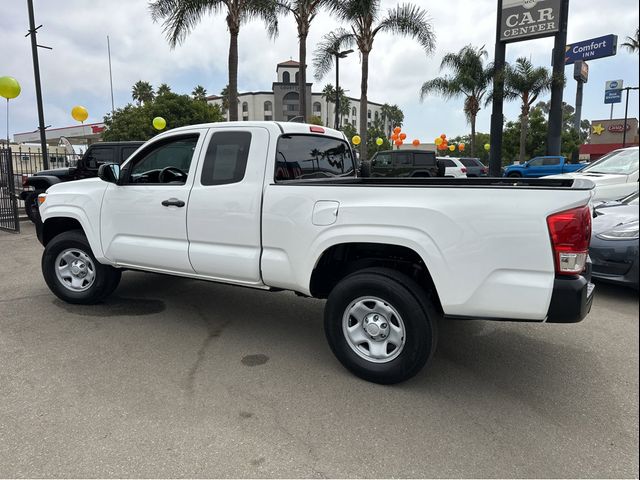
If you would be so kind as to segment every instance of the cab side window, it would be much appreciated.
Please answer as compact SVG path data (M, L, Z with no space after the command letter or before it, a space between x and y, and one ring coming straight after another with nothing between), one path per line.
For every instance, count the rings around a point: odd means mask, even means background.
M373 166L377 168L391 168L392 166L391 154L387 153L379 153L372 161L372 166Z
M92 147L89 151L86 157L86 167L92 169L97 169L101 165L105 163L111 163L115 161L114 156L114 151L113 147Z
M237 132L215 132L211 138L204 160L201 177L201 185L220 185L240 182L244 178L246 170L249 151L251 143L251 132L235 131Z
M543 165L543 158L539 158L531 160L528 164L529 166L530 167L538 167Z
M560 159L556 157L545 157L543 160L543 165L546 166L552 166L559 165L560 163Z
M135 184L182 184L186 183L198 138L198 135L187 135L168 139L157 144L151 145L149 149L142 151L129 168L129 174L128 183Z
M410 153L397 153L393 152L394 165L397 167L401 167L412 166L412 154Z

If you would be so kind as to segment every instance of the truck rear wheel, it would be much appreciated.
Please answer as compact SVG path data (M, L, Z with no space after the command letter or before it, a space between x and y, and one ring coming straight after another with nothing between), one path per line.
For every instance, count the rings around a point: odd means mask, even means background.
M518 178L522 177L522 174L517 172L512 172L507 175L507 176L513 178Z
M44 192L35 191L30 193L26 196L24 200L25 206L25 212L28 218L34 223L39 223L41 220L39 212L38 195Z
M95 259L85 235L80 230L74 230L61 233L50 241L45 248L42 259L42 269L44 278L51 291L59 298L66 302L76 304L96 304L112 293L118 286L121 276L121 271L110 266L101 264Z
M330 293L325 308L325 332L331 349L341 363L354 374L366 380L382 384L393 384L409 379L418 373L433 355L437 340L436 320L438 313L426 292L408 276L390 269L380 268L369 268L354 273L341 280Z

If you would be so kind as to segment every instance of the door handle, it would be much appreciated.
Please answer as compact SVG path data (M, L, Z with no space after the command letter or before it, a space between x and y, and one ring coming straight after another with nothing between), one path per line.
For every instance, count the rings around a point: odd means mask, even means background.
M175 206L180 208L185 206L185 202L181 200L175 198L171 198L161 202L163 206L167 207L171 206Z

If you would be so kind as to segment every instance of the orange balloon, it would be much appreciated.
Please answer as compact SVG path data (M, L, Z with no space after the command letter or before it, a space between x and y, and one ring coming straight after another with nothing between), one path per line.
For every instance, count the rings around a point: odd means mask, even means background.
M459 151L462 151L460 152L464 151L465 147L465 144L461 143L458 147Z
M398 135L397 133L393 133L391 137L392 140L394 141L398 139Z
M406 133L400 133L399 137L400 137L401 140L405 140L407 137Z
M414 139L412 143L413 145L417 147L418 146L420 145L420 140L416 139Z
M440 139L441 137L444 141L446 138L446 134L442 133L444 134L441 134Z
M401 127L395 127L393 131L395 134L399 134L401 131Z
M404 142L402 140L398 139L395 141L395 145L399 146L403 145Z

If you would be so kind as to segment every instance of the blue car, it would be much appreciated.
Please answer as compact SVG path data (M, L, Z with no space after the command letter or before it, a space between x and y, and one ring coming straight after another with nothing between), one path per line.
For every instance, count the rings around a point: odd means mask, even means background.
M592 277L598 280L625 285L637 289L639 285L639 270L638 266L639 250L639 209L638 192L637 192L619 201L602 203L594 208L594 218L592 224L592 236L589 252L592 262Z
M534 158L523 164L511 165L505 168L503 175L507 177L520 177L537 178L552 175L575 172L585 167L587 163L571 163L563 156L542 156Z

